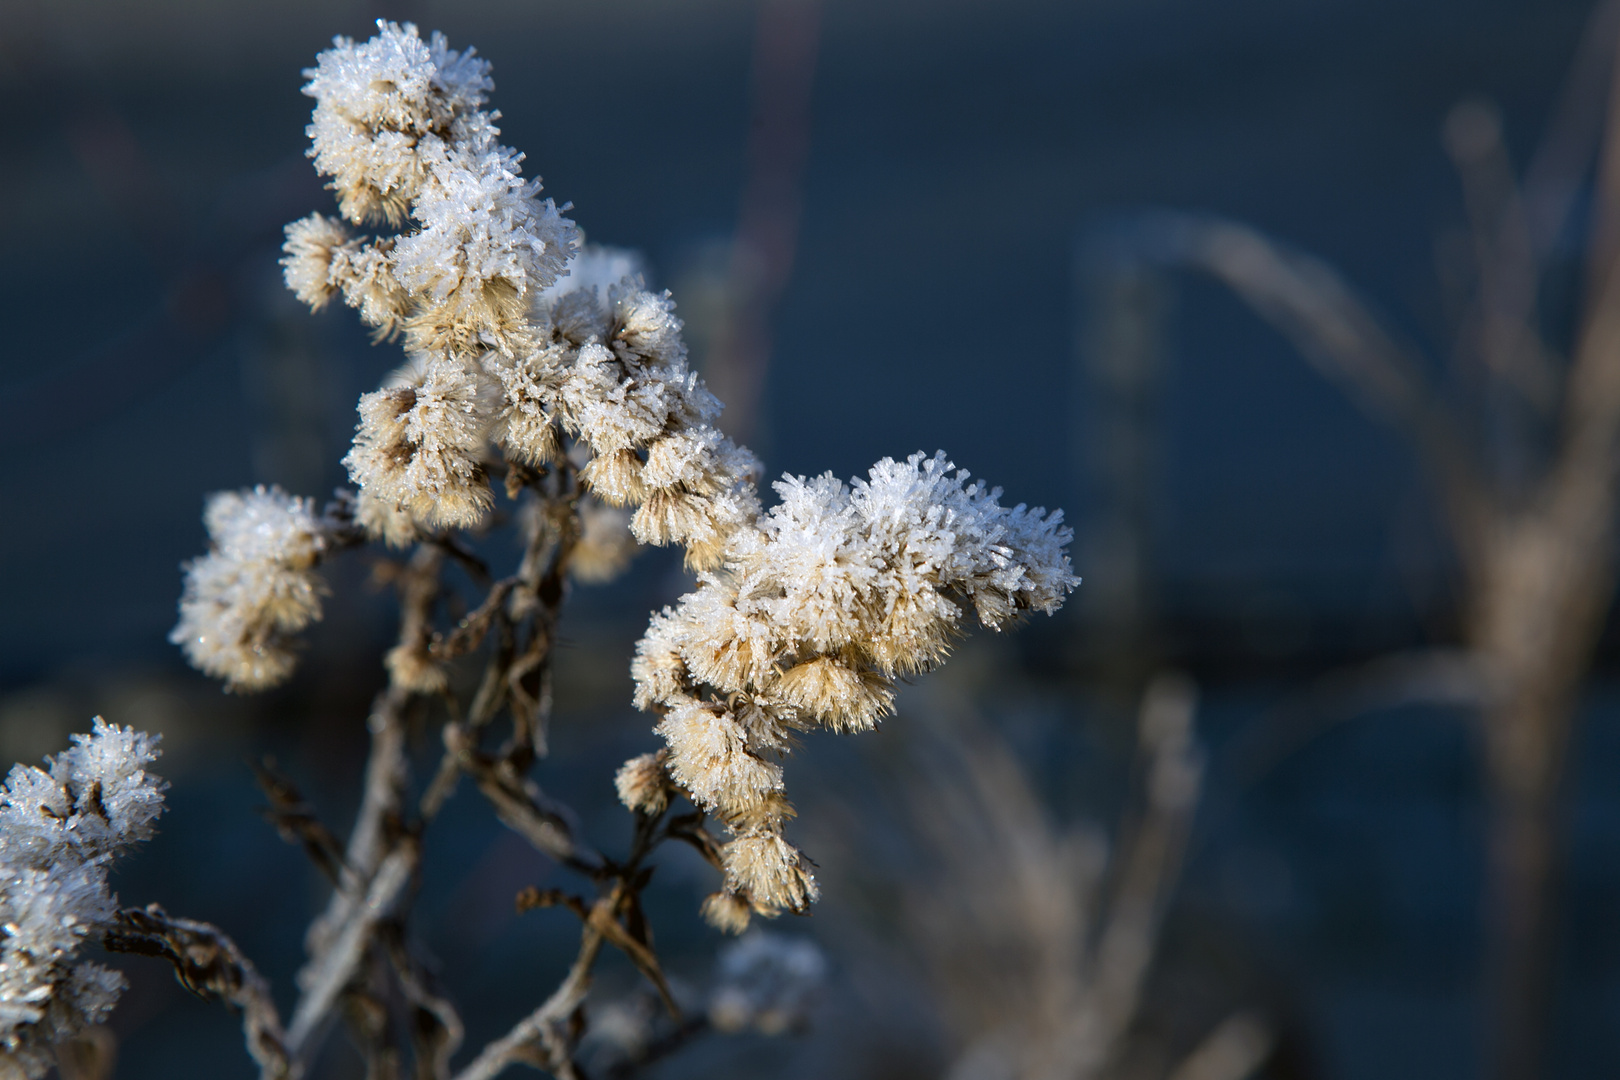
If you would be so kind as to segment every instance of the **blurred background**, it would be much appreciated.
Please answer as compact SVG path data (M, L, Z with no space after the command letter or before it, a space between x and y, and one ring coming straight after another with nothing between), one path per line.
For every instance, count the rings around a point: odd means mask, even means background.
M965 642L949 666L903 692L898 717L861 739L812 738L787 765L804 847L823 864L815 917L772 928L816 939L830 971L806 1032L699 1043L651 1073L660 1076L1002 1077L1048 1075L1004 1049L1046 1039L1041 1019L1113 994L1121 1076L1329 1078L1611 1077L1620 1063L1620 699L1610 609L1612 476L1595 479L1596 551L1561 595L1508 625L1582 628L1550 690L1534 791L1516 804L1491 703L1491 557L1471 554L1469 518L1424 433L1436 429L1382 379L1379 356L1397 354L1466 420L1463 440L1510 519L1537 523L1538 485L1563 462L1562 407L1601 305L1605 114L1617 20L1587 0L998 0L647 0L432 2L9 0L0 4L0 87L11 106L0 184L0 446L0 759L37 761L97 715L163 734L172 793L160 837L118 870L121 898L221 923L290 998L303 927L324 896L319 878L261 817L248 761L272 753L334 826L350 814L393 604L358 557L329 568L334 593L297 679L265 697L226 697L168 644L184 560L202 552L205 494L263 482L319 497L341 483L356 398L401 361L341 307L311 317L280 284L282 224L332 203L306 158L300 72L336 33L366 38L376 17L414 21L492 60L504 136L595 241L642 251L654 284L673 289L695 359L728 407L721 426L760 452L769 472L862 474L876 458L938 448L1018 502L1065 508L1082 586L1059 616ZM563 881L466 790L446 810L416 919L480 1045L534 1005L562 973L576 932L561 912L511 913L516 889ZM576 591L568 615L552 756L536 773L610 848L629 832L609 782L617 763L656 744L629 700L628 658L650 612L686 590L678 559L650 551L618 583ZM253 1074L229 1015L190 998L165 969L120 961L135 987L113 1018L121 1077ZM701 984L719 942L695 917L711 871L672 852L662 862L651 912L670 971ZM603 1001L636 985L627 964L603 975ZM1136 944L1114 984L1103 940ZM322 1075L360 1075L335 1043ZM1530 855L1497 841L1533 820ZM1515 327L1532 329L1535 347L1494 349Z

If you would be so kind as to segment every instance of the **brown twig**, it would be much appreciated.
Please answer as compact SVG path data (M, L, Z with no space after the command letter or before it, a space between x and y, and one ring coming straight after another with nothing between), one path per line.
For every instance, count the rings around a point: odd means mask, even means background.
M512 577L496 582L480 605L461 620L454 631L447 635L436 635L429 652L437 659L451 659L476 650L483 642L488 632L500 616L511 592L521 584L520 578Z
M178 979L191 991L206 1000L223 1000L242 1012L242 1024L248 1051L260 1068L261 1080L295 1080L303 1071L291 1055L268 984L227 935L208 923L169 916L158 904L152 904L143 909L120 910L113 928L102 936L107 950L165 958L173 965Z
M414 694L392 680L374 704L368 723L372 738L363 794L344 859L353 877L353 887L335 889L325 911L312 924L308 935L309 959L298 977L302 992L288 1029L290 1051L302 1061L313 1059L332 1007L367 951L369 935L390 910L415 869L419 845L403 835L401 827L408 776L406 752L406 711ZM427 624L428 612L438 596L443 553L435 547L420 544L397 584L402 598L401 645L417 642Z
M487 1045L472 1062L455 1075L455 1080L491 1080L512 1063L526 1063L550 1071L562 1080L579 1080L580 1073L572 1060L572 1049L577 1037L568 1029L590 986L592 969L601 949L603 938L599 930L588 924L582 932L580 949L567 975L544 1003L519 1022L505 1035Z
M416 1080L449 1080L451 1059L464 1038L464 1026L452 1002L438 987L431 971L412 953L407 944L403 922L390 920L379 926L379 937L409 1010L409 1031L411 1036Z
M413 842L396 848L384 859L371 879L366 894L353 906L344 922L336 928L321 951L300 973L300 982L304 989L288 1027L288 1046L291 1051L306 1060L312 1056L316 1033L324 1024L331 1009L358 968L367 951L377 927L393 913L394 907L417 867L420 849Z
M548 800L534 783L521 775L505 760L479 752L468 743L456 741L467 737L462 733L448 726L445 733L448 746L454 751L459 769L472 778L495 809L499 819L550 858L592 877L605 866L602 857L577 837L568 813Z
M258 783L272 804L262 812L286 841L300 844L316 867L332 884L342 890L352 891L354 887L353 876L346 867L342 848L334 834L316 816L313 809L290 779L276 770L274 759L267 756L260 761L250 763Z

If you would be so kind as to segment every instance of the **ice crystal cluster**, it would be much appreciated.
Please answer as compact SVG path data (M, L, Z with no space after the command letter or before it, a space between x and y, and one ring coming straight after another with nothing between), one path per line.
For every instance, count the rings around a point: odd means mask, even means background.
M126 983L118 972L75 958L81 944L107 927L118 909L107 883L107 864L128 845L151 836L153 820L162 812L164 783L146 769L157 756L156 738L97 719L91 735L74 735L74 747L46 761L46 769L16 764L0 792L0 925L6 933L0 944L0 1076L42 1077L55 1061L52 1047L105 1018Z
M767 512L758 498L759 462L714 426L722 408L689 365L670 294L650 292L625 254L583 245L576 228L521 170L522 155L498 143L488 63L409 26L380 21L378 35L361 44L340 37L306 74L314 105L311 158L336 194L342 218L314 215L288 226L282 262L288 287L315 309L338 295L383 337L403 334L407 363L360 401L358 430L344 463L358 491L352 517L371 538L400 546L485 522L496 500L490 477L504 468L509 491L526 469L578 469L576 580L606 578L625 562L631 543L682 546L698 587L654 619L633 663L637 707L656 713L668 749L628 762L617 778L624 803L657 814L679 793L725 826L724 886L704 903L711 923L740 931L754 912L802 911L818 894L808 863L782 833L791 814L778 761L799 730L868 730L892 707L892 680L939 664L970 611L993 629L1028 611L1053 612L1073 586L1061 514L1000 505L999 492L971 482L941 454L880 461L865 480L787 477L774 486L782 501ZM284 679L292 664L286 637L320 614L312 566L323 550L322 526L307 503L264 489L216 497L208 512L214 551L191 565L176 636L194 664L238 689L256 689Z
M716 925L741 930L751 909L765 915L802 910L818 895L814 879L800 854L781 834L793 811L783 793L782 768L772 758L790 749L793 733L817 726L843 732L869 730L893 705L893 678L927 670L943 660L969 606L987 627L999 628L1026 610L1053 612L1076 583L1063 550L1070 536L1058 513L999 505L1000 489L986 490L944 458L917 453L902 463L886 458L849 486L828 474L810 480L789 476L773 485L782 502L730 537L722 571L700 575L699 587L654 618L633 663L637 707L663 713L658 730L669 746L666 756L637 759L620 774L621 797L635 807L663 797L650 780L659 766L698 804L718 816L733 836L724 849L726 887L706 900L705 912Z
M493 506L486 459L492 444L509 459L536 465L553 460L567 435L591 455L584 478L605 502L637 506L631 526L645 544L684 543L695 565L716 565L727 533L758 511L749 485L755 462L710 425L721 407L689 368L670 298L646 291L620 255L581 247L577 229L521 170L521 155L497 142L496 114L482 107L492 85L485 60L449 49L439 34L424 43L413 26L382 22L377 36L361 45L340 37L309 72L305 92L315 98L311 156L336 193L343 218L356 227L380 221L401 230L389 235L355 236L344 222L316 214L288 227L284 263L287 285L315 308L339 294L383 335L403 332L410 361L382 388L361 398L359 431L345 463L360 492L360 519L373 535L403 545L424 530L475 526Z
M186 565L179 621L169 637L198 669L224 680L231 690L258 690L281 681L291 672L295 659L290 636L320 617L323 585L312 569L326 545L326 533L309 500L288 496L278 488L259 487L250 491L217 493L209 498L203 518L212 544L210 552Z

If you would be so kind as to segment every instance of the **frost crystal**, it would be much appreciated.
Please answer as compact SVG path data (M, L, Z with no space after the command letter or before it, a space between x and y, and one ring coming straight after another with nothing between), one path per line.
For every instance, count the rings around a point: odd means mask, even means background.
M0 945L0 1057L33 1078L42 1077L55 1061L51 1047L106 1018L126 983L118 972L74 959L80 944L109 925L118 908L107 886L106 864L128 845L151 836L153 820L162 812L164 783L146 769L158 755L157 738L95 718L92 735L73 735L74 747L46 761L46 769L16 764L0 792L0 923L6 934Z
M353 447L344 460L351 477L373 500L433 526L465 527L477 523L493 504L482 458L488 414L482 398L483 386L475 370L459 360L419 355L390 381L395 384L362 396L359 407L361 421Z
M320 617L323 585L312 569L326 545L325 533L310 501L288 496L278 488L259 486L249 491L216 493L207 502L204 518L212 543L209 553L187 564L179 620L169 639L182 647L191 663L208 674L224 679L231 690L257 690L276 684L290 674L295 660L289 637Z
M814 880L798 851L780 835L791 810L782 794L782 770L768 758L790 746L791 732L819 725L840 732L869 729L892 708L892 678L929 669L944 659L967 607L988 627L999 628L1025 611L1053 612L1076 583L1064 549L1071 536L1060 514L999 504L1000 491L972 482L940 453L930 458L918 452L902 463L886 458L849 486L829 474L813 479L788 476L774 486L782 502L728 539L723 573L702 575L699 588L652 621L633 666L638 706L664 714L658 729L669 745L668 773L699 805L721 817L735 837L724 849L728 890L763 914L801 910L817 896ZM734 905L713 901L710 920L732 930L746 924Z

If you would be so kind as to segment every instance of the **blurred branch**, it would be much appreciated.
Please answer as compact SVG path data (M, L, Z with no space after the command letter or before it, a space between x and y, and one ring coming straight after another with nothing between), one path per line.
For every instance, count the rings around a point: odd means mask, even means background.
M1300 693L1270 710L1240 733L1227 750L1236 779L1241 785L1255 782L1304 745L1339 723L1375 712L1413 705L1436 705L1479 709L1486 704L1491 690L1487 671L1473 653L1463 649L1439 648L1396 653L1376 658L1360 666L1330 672Z
M1620 28L1620 1L1602 0L1593 8L1549 125L1526 170L1523 185L1525 213L1538 270L1566 227L1604 129L1605 99Z
M1524 206L1502 136L1501 121L1496 109L1484 101L1468 100L1454 107L1445 119L1443 140L1461 179L1472 228L1478 283L1475 311L1465 323L1486 372L1513 392L1486 403L1495 407L1511 401L1527 401L1538 415L1547 413L1556 402L1559 376L1537 331L1536 299L1539 267ZM1511 439L1513 459L1524 458L1529 435L1511 416L1508 429L1499 433Z
M1419 448L1446 506L1452 541L1466 571L1465 656L1461 664L1433 655L1414 665L1398 659L1352 675L1335 688L1351 710L1403 691L1479 698L1491 813L1487 967L1491 998L1490 1069L1501 1080L1527 1080L1541 1074L1559 829L1558 804L1576 699L1615 592L1616 483L1620 481L1620 66L1612 62L1620 32L1620 7L1611 1L1595 11L1558 114L1520 192L1513 179L1497 117L1487 107L1465 103L1448 117L1445 139L1463 178L1474 236L1480 290L1463 330L1463 348L1476 347L1492 382L1468 431L1425 385L1418 362L1380 326L1335 272L1317 260L1293 253L1244 226L1199 216L1156 215L1127 235L1124 256L1201 269L1223 282L1296 345L1306 358L1369 409L1394 421ZM1602 137L1587 256L1585 302L1562 392L1537 323L1536 295L1546 255L1562 230L1599 129ZM1465 437L1480 436L1496 468L1483 472Z
M1162 674L1150 682L1142 698L1137 733L1146 768L1145 798L1138 824L1124 833L1118 858L1120 869L1095 950L1095 965L1086 1010L1075 1027L1077 1057L1094 1071L1115 1058L1128 1025L1138 1011L1143 983L1153 956L1168 897L1180 870L1185 843L1201 785L1202 759L1192 740L1197 688L1186 676Z
M318 870L335 886L352 891L354 884L344 861L342 848L337 839L315 814L313 809L290 779L276 771L274 759L267 757L251 764L257 778L271 805L262 812L285 840L300 844Z
M382 925L380 937L395 977L411 1011L409 1027L417 1080L447 1080L450 1075L450 1060L464 1038L464 1026L452 1002L438 987L431 971L408 949L403 923L387 922Z
M964 1042L950 1071L952 1080L994 1076L1030 1080L1088 1080L1117 1075L1159 1076L1160 1070L1132 1071L1133 1030L1141 1018L1144 989L1158 949L1161 929L1180 871L1202 784L1202 757L1193 734L1197 688L1184 676L1163 673L1149 683L1136 718L1140 782L1125 813L1111 860L1094 830L1060 831L1048 820L1031 780L1005 744L988 729L963 716L952 738L929 741L911 787L914 823L938 862L908 907L905 924L921 946L949 1014L946 1023ZM1269 1053L1270 1035L1250 1014L1216 1029L1176 1078L1227 1077L1210 1069L1241 1059L1257 1064Z
M1436 478L1460 536L1475 533L1489 514L1490 496L1457 419L1430 389L1416 354L1389 334L1340 275L1321 260L1286 248L1247 226L1217 218L1160 212L1143 217L1122 230L1112 243L1098 249L1098 255L1120 261L1139 260L1200 270L1221 281L1294 344L1315 369L1343 389L1368 412L1391 423L1414 442Z
M377 868L361 901L300 974L303 990L288 1030L288 1044L291 1050L306 1060L313 1059L313 1037L366 954L376 930L391 914L400 894L416 869L420 853L414 844L393 850Z
M1252 1013L1245 1012L1233 1015L1216 1027L1171 1073L1168 1080L1244 1080L1254 1074L1270 1055L1275 1045L1275 1036L1269 1025L1260 1017Z

